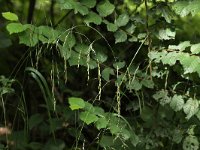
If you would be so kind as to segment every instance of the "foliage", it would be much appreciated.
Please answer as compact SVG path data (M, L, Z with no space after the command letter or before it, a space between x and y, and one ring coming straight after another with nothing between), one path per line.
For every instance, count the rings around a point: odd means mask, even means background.
M12 129L12 132L0 133L0 149L34 150L45 149L59 150L72 149L138 149L174 149L195 150L199 149L199 138L200 108L199 102L200 96L199 90L200 66L200 42L199 29L194 29L198 31L193 37L191 29L186 29L182 22L186 21L194 24L199 20L200 4L199 0L191 0L187 1L179 0L175 1L147 0L120 1L106 0L99 1L95 0L56 0L32 3L24 2L24 8L28 11L26 23L22 8L22 1L18 0L14 2L1 2L5 9L2 8L2 32L0 32L0 48L6 57L0 56L3 64L0 68L3 72L0 78L0 92L2 116L0 125L4 129ZM13 71L13 66L8 61L17 64Z

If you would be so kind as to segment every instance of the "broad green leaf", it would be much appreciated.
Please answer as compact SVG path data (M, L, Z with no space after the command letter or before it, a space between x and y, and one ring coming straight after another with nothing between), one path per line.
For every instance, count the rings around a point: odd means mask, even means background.
M10 21L18 21L18 17L15 13L9 12L5 12L1 14L3 15L2 16L6 19Z
M168 49L177 50L184 51L187 47L191 46L190 41L185 41L183 42L182 42L178 45L170 45L169 44Z
M129 21L129 15L125 13L124 13L120 15L119 16L116 21L115 23L118 27L125 26Z
M198 150L199 148L199 142L197 137L192 135L190 135L186 137L183 142L183 150Z
M110 79L110 75L114 75L114 70L111 68L108 67L106 68L102 71L102 75L103 79L105 79L107 81L111 80Z
M119 43L124 42L127 40L127 34L123 31L120 30L114 33L115 40L115 43Z
M66 0L68 1L64 1L60 3L60 8L63 9L74 9L75 6L77 2L73 0Z
M123 62L117 62L113 64L113 67L116 69L120 69L124 68L126 64L125 61L121 61Z
M75 50L79 53L81 53L87 56L90 52L91 49L90 48L88 45L80 43L77 43L76 47L75 45Z
M26 32L20 33L19 38L19 43L21 44L25 44L26 46L33 47L39 42L38 36L39 35L35 33L30 30L26 30Z
M87 102L85 102L85 105L84 110L89 111L87 112L94 113L95 112L95 108L94 107L91 103Z
M130 23L129 22L125 29L129 34L133 34L136 28L136 26L134 24Z
M84 111L86 112L81 112L80 115L80 119L85 123L88 125L97 121L99 118L95 115L88 111Z
M128 81L126 84L127 89L132 90L138 91L142 88L142 84L136 79L133 80L129 83Z
M91 8L95 7L96 3L96 0L80 0L80 4L81 3L89 8Z
M197 110L199 111L195 114L198 119L200 120L200 110Z
M108 121L105 117L101 117L101 118L97 120L95 124L98 130L102 129L107 127L108 123Z
M99 16L105 17L113 13L113 12L115 8L116 7L112 4L111 4L109 0L103 0L97 4L97 12L101 15Z
M29 128L30 130L40 124L43 120L43 116L40 114L37 113L33 115L29 118Z
M130 140L133 146L136 147L139 142L141 142L138 136L133 132L131 134Z
M176 61L178 60L179 54L175 51L171 52L170 52L165 55L162 56L161 60L163 64L167 64L171 66L175 65Z
M200 52L200 43L192 45L190 50L192 53L193 54L199 54Z
M65 59L63 60L66 60L70 58L71 54L71 50L68 46L67 47L65 43L62 47L59 43L58 46L58 47L60 51L61 57Z
M44 43L56 43L57 39L58 38L60 33L56 30L55 30L52 28L48 26L39 26L36 31L38 30L39 38L39 40L43 42Z
M198 112L199 108L199 102L195 99L190 98L188 101L187 99L187 101L183 107L183 109L186 115L187 115L186 118L187 119L189 119Z
M10 34L23 32L24 31L27 29L25 26L20 23L9 23L6 27L6 28L9 32Z
M170 107L175 111L176 111L176 112L181 110L183 108L184 104L184 100L182 96L180 95L174 95L170 103Z
M166 104L170 103L171 99L168 95L168 92L164 90L163 90L156 92L153 96L153 98L157 101L163 106Z
M173 134L172 141L178 144L179 143L181 142L183 138L183 134L184 132L179 129L175 129L173 132Z
M74 45L75 47L76 41L76 39L73 33L71 31L69 32L65 33L67 34L63 34L60 36L58 36L59 38L63 43L63 47L66 47L71 49Z
M81 15L86 15L90 12L89 11L87 7L83 5L78 2L74 5L74 7L75 15L78 11Z
M137 42L137 40L138 40L136 36L133 36L127 40L130 42Z
M101 24L102 20L102 18L97 14L91 11L90 13L89 11L89 13L84 20L84 21L88 26L91 22L92 23L99 25Z
M175 39L176 32L171 31L168 27L167 29L163 29L159 30L158 37L160 40L166 40Z
M175 12L179 15L183 17L189 14L189 11L187 11L184 9L188 6L188 2L186 1L178 1L173 5L172 9L173 8L174 11L175 9Z
M83 99L74 97L70 97L68 100L70 105L70 108L73 110L81 109L85 107L85 103Z
M112 122L112 119L110 124L109 122L109 127L108 127L112 135L113 134L117 134L121 132L122 128L121 126Z
M116 24L111 23L107 23L107 30L111 32L114 32L118 30L118 28Z
M69 62L69 65L72 66L77 65L75 66L80 65L87 67L88 67L88 64L90 69L93 69L97 67L97 65L96 61L95 61L91 59L90 58L89 63L87 59L87 54L84 54L84 48L83 51L76 51L78 52L74 51L71 51L71 55L68 62ZM76 50L83 50L78 48L82 48L80 47L74 47L78 49ZM85 50L87 50L86 48Z
M172 7L175 12L182 17L184 17L191 13L192 15L193 16L200 12L200 1L198 0L194 0L192 1L178 1L175 3L174 3L173 7Z
M151 80L145 79L141 81L141 84L148 88L152 88L150 89L154 88L154 82Z
M96 51L96 54L94 55L94 59L98 61L96 62L102 63L106 61L108 57L103 51L98 51L100 50Z
M120 133L122 137L124 140L128 140L131 136L131 132L130 131L126 129L122 129Z

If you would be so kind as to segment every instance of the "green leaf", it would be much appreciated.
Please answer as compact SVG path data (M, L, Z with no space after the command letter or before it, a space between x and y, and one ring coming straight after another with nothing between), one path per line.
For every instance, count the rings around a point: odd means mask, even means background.
M116 21L115 23L118 27L125 26L129 21L129 15L125 13L120 15L119 16Z
M74 97L72 97L68 99L70 106L71 109L74 110L81 109L85 107L85 103L83 99Z
M108 123L108 121L105 117L101 117L103 118L98 119L96 123L95 124L98 130L102 129L107 127Z
M184 132L179 129L175 129L173 132L173 137L172 141L178 144L179 143L182 141L183 135Z
M109 81L110 77L110 75L114 75L114 70L111 68L108 67L106 68L102 71L102 75L103 79L106 79L104 80Z
M199 54L200 52L200 43L192 45L190 50L192 53L193 54Z
M142 84L136 79L133 80L129 83L128 81L126 84L127 89L132 90L138 91L142 88Z
M89 13L84 20L84 22L88 25L90 24L88 23L93 23L97 25L100 25L102 21L102 18L97 14L91 11L90 13L89 11Z
M9 12L5 12L1 14L3 15L2 16L6 19L10 21L18 21L18 17L15 13Z
M74 5L74 7L75 15L78 11L81 15L86 15L90 12L89 11L87 7L83 5L78 2Z
M57 31L59 30L54 30L54 29L48 26L39 26L36 31L38 31L39 36L39 40L43 42L44 43L56 43L58 36L59 38L60 32Z
M176 111L176 112L181 110L183 108L184 104L184 100L182 96L180 95L174 95L170 103L170 107L175 111Z
M186 41L179 43L178 47L177 45L170 45L169 44L168 49L177 50L184 51L187 47L191 46L190 41Z
M125 30L130 34L133 34L136 28L136 26L134 24L130 23L126 26Z
M175 39L176 32L171 31L168 27L167 29L163 29L159 30L158 37L160 40L166 40Z
M107 23L107 30L111 32L114 32L118 30L118 28L116 24L111 23Z
M117 62L113 64L113 67L116 69L120 69L124 68L126 64L125 61L121 61L123 62Z
M130 140L133 146L136 147L137 145L140 141L139 137L133 132L131 134Z
M88 125L95 122L99 119L96 115L92 114L90 113L92 112L86 111L85 112L81 112L80 115L80 119L85 123Z
M96 54L94 55L94 59L101 63L105 62L107 60L108 56L102 51L98 51L100 50L96 51Z
M91 49L90 48L88 45L80 43L77 43L76 47L75 45L75 50L79 53L85 54L87 56Z
M114 33L115 40L115 43L119 43L124 42L127 40L127 34L123 31L120 30Z
M200 12L200 1L198 0L194 0L192 1L178 1L175 3L174 3L173 7L172 7L175 12L182 17L184 17L191 13L192 15L193 16Z
M10 34L23 32L24 31L27 29L25 26L20 23L11 23L7 25L6 28L9 32Z
M183 150L198 150L199 148L199 142L197 137L192 135L190 135L186 137L183 142Z
M113 13L113 12L115 8L115 6L108 1L110 0L103 0L97 4L97 12L101 15L99 16L105 17Z
M35 33L30 30L25 31L27 32L20 33L19 38L19 43L21 44L25 44L26 46L33 47L39 42L38 36L39 35Z
M153 96L153 98L157 101L163 106L169 103L170 103L171 99L172 98L168 97L168 92L164 90L163 90L156 92Z
M195 99L190 98L188 101L187 99L187 101L183 107L183 109L186 115L187 115L186 118L187 119L189 119L198 112L199 108L199 102Z
M91 8L95 7L96 3L96 0L80 0L80 4L81 3L89 8Z

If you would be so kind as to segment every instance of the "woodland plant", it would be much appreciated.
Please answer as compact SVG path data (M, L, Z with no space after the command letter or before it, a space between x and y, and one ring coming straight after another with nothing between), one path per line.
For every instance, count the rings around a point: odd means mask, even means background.
M42 8L38 7L29 7L29 12L35 11L36 15L31 17L30 13L26 24L22 16L18 15L17 9L2 11L2 16L6 22L3 28L7 30L10 36L5 36L0 31L3 40L9 43L3 47L19 51L20 58L10 76L0 75L1 120L0 125L9 130L9 134L0 135L0 149L27 150L49 150L86 149L90 150L103 149L129 150L156 149L169 149L199 150L200 100L199 86L200 80L200 35L200 29L187 24L196 24L199 20L200 4L199 0L95 0L51 0L40 3ZM22 1L13 2L14 6L23 2ZM47 5L50 9L50 14L46 13ZM30 6L39 6L34 3L30 2ZM45 13L45 17L40 14Z

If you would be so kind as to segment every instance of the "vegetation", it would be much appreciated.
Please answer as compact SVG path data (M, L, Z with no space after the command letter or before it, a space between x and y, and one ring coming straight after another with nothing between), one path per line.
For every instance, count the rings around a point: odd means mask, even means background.
M200 59L200 35L199 24L200 0L194 0L59 0L6 0L0 0L1 7L0 28L0 111L0 150L85 150L98 150L102 149L109 150L141 150L145 149L156 150L171 150L175 149L192 150L198 150L200 137Z

